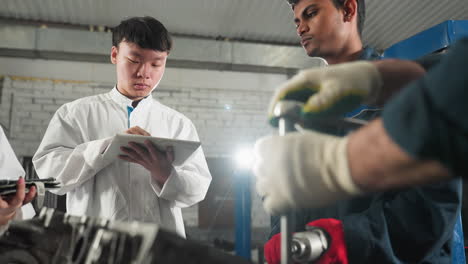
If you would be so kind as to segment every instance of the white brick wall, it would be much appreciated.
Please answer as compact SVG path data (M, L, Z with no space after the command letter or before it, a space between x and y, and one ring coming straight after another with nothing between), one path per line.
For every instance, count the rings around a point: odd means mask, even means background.
M191 119L197 128L206 156L211 157L233 155L238 146L253 145L256 139L271 132L266 120L266 109L273 90L280 83L287 78L283 75L182 69L168 68L160 85L152 95L163 103L181 112ZM108 64L21 59L0 57L0 75L4 75L2 95L0 121L7 128L11 143L18 156L32 156L36 150L53 114L59 106L67 102L86 96L107 92L112 88L115 78L114 65ZM252 221L253 226L263 227L269 224L269 218L264 212L256 195L254 193ZM186 224L194 226L198 224L197 206L184 210Z

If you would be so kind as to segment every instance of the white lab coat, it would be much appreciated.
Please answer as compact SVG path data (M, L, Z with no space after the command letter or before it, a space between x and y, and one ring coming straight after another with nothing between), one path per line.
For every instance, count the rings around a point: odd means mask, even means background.
M25 172L23 168L19 162L5 134L2 127L0 125L0 179L5 179L16 180L21 176L25 177ZM31 204L27 204L18 209L14 219L27 219L31 218L36 214ZM0 227L0 235L5 230L6 226L2 226L4 227Z
M132 101L123 95L114 87L109 93L83 98L66 104L59 108L51 120L43 139L33 159L33 163L40 178L55 177L63 186L57 191L58 195L67 193L67 212L74 215L84 215L115 220L151 222L160 224L164 228L175 231L180 235L185 237L185 231L182 217L181 208L193 205L204 199L211 180L212 179L201 147L182 166L176 166L162 188L151 178L149 171L140 165L119 160L105 161L102 156L115 133L122 133L130 127L139 126L149 132L152 136L199 141L195 127L190 120L180 113L162 104L150 96L142 100L129 116L127 107L131 106Z
M2 128L0 126L0 178L3 179L13 179L11 180L17 179L21 176L25 177L25 172L18 160Z

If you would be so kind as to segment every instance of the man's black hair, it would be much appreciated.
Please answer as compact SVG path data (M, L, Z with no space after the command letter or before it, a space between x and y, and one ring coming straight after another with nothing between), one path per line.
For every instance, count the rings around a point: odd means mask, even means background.
M170 52L172 45L172 40L169 33L162 23L154 18L147 16L143 17L134 17L121 21L121 23L112 30L112 45L118 47L120 42L125 41L136 44L142 48L146 49L150 49L163 52L165 51Z
M364 25L366 15L365 14L365 0L356 0L358 5L358 32L362 37L362 33ZM331 0L337 9L343 8L346 0ZM293 8L300 0L286 0Z

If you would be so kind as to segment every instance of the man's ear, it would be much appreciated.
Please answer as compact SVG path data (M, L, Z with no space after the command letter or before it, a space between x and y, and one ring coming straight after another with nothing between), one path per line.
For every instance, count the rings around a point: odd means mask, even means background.
M343 6L343 18L345 22L349 22L353 19L352 18L356 16L357 14L358 3L356 2L359 0L346 0Z
M111 50L110 59L112 64L116 64L117 60L118 51L118 47L114 46L112 46Z

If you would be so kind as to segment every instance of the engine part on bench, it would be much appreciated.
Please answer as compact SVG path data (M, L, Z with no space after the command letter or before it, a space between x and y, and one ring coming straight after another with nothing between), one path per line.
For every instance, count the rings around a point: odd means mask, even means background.
M243 259L230 255L214 248L209 247L193 241L189 241L171 232L160 229L158 225L149 223L112 221L101 219L68 215L50 208L43 208L38 217L24 221L12 221L3 236L0 237L0 263L35 264L92 264L96 263L117 264L131 263L139 264L162 263L204 263L208 264L221 262L226 264L235 263L251 263Z

